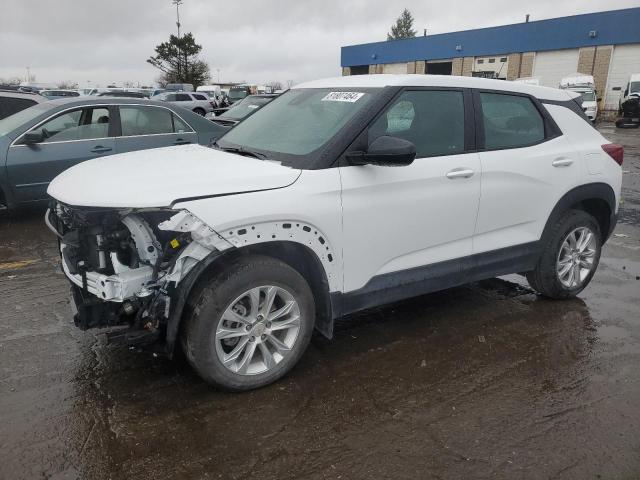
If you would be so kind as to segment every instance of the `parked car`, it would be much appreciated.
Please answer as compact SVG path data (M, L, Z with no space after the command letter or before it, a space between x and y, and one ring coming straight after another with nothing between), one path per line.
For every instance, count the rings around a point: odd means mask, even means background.
M577 93L581 96L581 106L586 115L592 123L595 123L598 112L598 103L594 78L594 76L577 73L572 75L562 78L560 82L560 88L570 90Z
M0 120L39 103L47 102L47 99L37 94L23 93L16 91L0 91Z
M149 98L148 94L142 92L128 91L112 91L108 92L101 92L96 94L97 97L103 97L124 98L135 98L144 99Z
M274 94L266 94L262 95L251 95L227 108L213 110L215 111L206 115L208 119L226 126L232 126L255 112L278 96Z
M207 112L212 112L216 104L203 93L181 92L166 92L159 95L152 97L153 99L176 104L184 108L191 110L201 116L205 116Z
M75 90L68 90L60 89L56 90L51 89L47 90L41 90L37 93L49 100L68 97L76 97L81 96L79 92Z
M257 93L254 85L253 87L250 85L244 84L242 85L237 85L230 87L228 95L228 101L230 105L238 101L243 99L249 95Z
M224 132L224 128L189 111L166 103L128 99L99 98L86 96L46 102L30 107L0 121L0 204L12 209L47 199L46 190L49 183L54 177L69 167L83 161L112 154L160 147L196 143L209 145ZM121 174L125 177L131 173L124 169Z
M193 92L194 90L193 84L187 83L171 83L166 85L165 89L168 91L176 91Z
M297 363L307 346L314 328L331 338L335 318L367 308L498 275L524 273L533 288L546 297L562 299L575 296L589 284L597 268L602 247L616 224L622 177L623 148L610 143L588 123L574 92L515 83L467 77L404 75L344 76L303 84L288 91L225 133L211 150L194 144L181 150L164 149L119 155L106 161L93 160L67 170L52 182L48 191L55 200L46 221L59 237L63 270L72 284L76 325L83 329L123 325L109 337L129 342L162 342L169 355L180 340L187 359L206 382L234 391L260 387L279 379Z

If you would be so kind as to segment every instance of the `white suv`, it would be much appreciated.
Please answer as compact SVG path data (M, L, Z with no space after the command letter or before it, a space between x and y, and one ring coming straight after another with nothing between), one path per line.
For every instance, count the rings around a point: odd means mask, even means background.
M115 326L109 337L131 343L153 342L171 356L178 339L192 365L206 381L230 390L243 390L263 386L283 376L301 357L315 328L330 339L335 319L353 312L469 282L510 273L524 273L535 290L551 298L574 297L590 282L598 265L601 249L616 224L621 182L622 147L609 143L587 122L576 94L556 89L479 78L413 75L373 75L335 78L303 84L288 91L229 131L211 148L195 145L135 152L88 161L67 170L52 182L47 192L56 200L47 215L48 226L59 236L63 268L72 285L77 324L81 329Z

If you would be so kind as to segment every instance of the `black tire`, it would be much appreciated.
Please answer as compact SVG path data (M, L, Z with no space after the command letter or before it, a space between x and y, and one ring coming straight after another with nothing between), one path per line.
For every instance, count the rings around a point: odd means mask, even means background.
M303 277L295 270L288 265L271 257L254 255L240 258L217 275L207 281L193 297L190 308L190 316L186 318L181 338L183 349L189 362L206 382L228 391L242 391L262 387L274 382L286 374L299 360L308 346L314 329L315 307L313 295L309 286ZM274 366L262 373L241 375L227 368L219 357L216 348L216 332L225 312L232 302L248 290L265 285L277 286L289 292L298 304L300 315L299 329L293 344L287 354Z
M205 116L206 114L205 110L201 108L198 107L193 109L193 112L201 116Z
M567 210L556 222L542 240L542 250L535 269L527 273L526 277L531 287L542 295L556 299L564 299L574 297L588 285L597 269L600 257L602 244L602 237L599 225L595 218L582 210ZM596 248L592 268L588 275L576 286L571 289L562 283L556 270L556 265L562 244L569 234L579 227L587 227L594 233Z

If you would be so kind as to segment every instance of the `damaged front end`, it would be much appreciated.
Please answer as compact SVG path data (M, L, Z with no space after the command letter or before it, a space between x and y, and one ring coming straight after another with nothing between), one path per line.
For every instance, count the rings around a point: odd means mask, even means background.
M46 223L58 237L63 271L71 283L72 302L76 310L74 321L79 329L108 328L107 335L110 340L131 344L153 343L167 339L167 329L171 318L186 300L180 297L180 285L195 266L214 253L223 251L233 246L210 227L186 210L161 209L107 209L70 206L56 202L46 213ZM170 348L176 335L172 331Z

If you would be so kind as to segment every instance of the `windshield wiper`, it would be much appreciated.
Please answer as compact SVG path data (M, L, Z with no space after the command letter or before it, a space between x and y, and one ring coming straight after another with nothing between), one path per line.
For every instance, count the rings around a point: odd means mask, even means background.
M268 157L263 153L245 149L244 147L221 147L216 140L213 144L214 147L223 151L256 158L261 159L267 159Z

